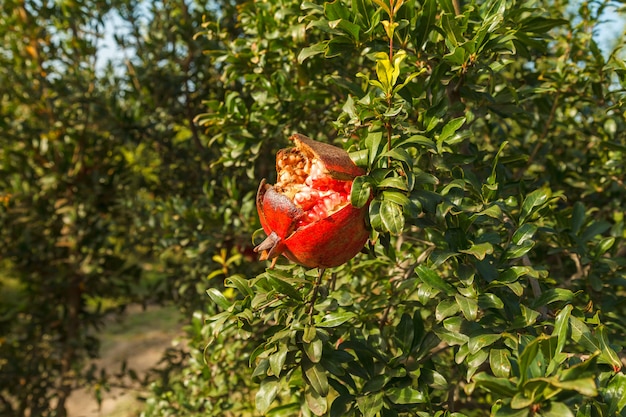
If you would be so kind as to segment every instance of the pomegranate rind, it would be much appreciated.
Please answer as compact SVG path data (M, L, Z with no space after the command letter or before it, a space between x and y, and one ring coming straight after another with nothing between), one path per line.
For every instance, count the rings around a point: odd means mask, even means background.
M292 261L309 268L329 268L339 266L347 262L360 252L369 237L369 232L365 226L365 216L367 207L357 208L351 205L347 205L330 216L300 228L283 242L285 248L284 255Z
M296 147L311 159L317 158L322 161L328 173L332 178L346 181L365 174L364 170L356 166L345 150L326 143L316 141L297 133L290 137Z
M284 239L294 231L297 221L305 212L296 206L289 198L275 190L273 186L267 185L263 179L257 192L256 202L261 224L265 232L269 235L273 230L279 237Z
M367 205L358 209L349 203L326 217L309 223L298 222L307 214L284 194L262 180L256 196L256 204L261 224L268 237L254 250L261 253L261 260L272 259L282 254L292 261L309 268L327 268L339 266L351 259L363 248L369 236L365 223ZM316 159L322 162L324 169L324 174L334 179L351 182L355 177L366 174L361 168L357 167L344 150L331 145L315 141L299 134L295 134L290 137L296 148L310 160ZM276 160L290 150L280 150ZM277 163L277 173L280 171Z

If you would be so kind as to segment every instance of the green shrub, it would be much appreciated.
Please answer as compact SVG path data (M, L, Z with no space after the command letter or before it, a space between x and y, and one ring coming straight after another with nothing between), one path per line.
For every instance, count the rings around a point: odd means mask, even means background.
M623 345L624 247L624 65L618 49L604 56L593 35L608 4L497 1L469 2L335 1L322 4L290 2L243 2L237 8L237 33L216 21L206 21L204 35L221 43L208 52L222 72L225 98L208 101L208 111L198 119L222 156L216 163L241 179L228 187L248 193L240 214L249 220L254 189L262 177L273 177L273 155L294 131L345 147L368 173L354 182L353 203L373 195L369 210L371 240L363 252L346 265L326 271L318 290L314 285L318 272L284 262L255 276L246 261L224 274L224 288L210 287L207 292L218 311L203 322L197 318L189 332L195 342L206 342L203 365L199 349L177 384L158 386L145 415L190 415L471 416L600 416L623 415L625 382L620 355Z

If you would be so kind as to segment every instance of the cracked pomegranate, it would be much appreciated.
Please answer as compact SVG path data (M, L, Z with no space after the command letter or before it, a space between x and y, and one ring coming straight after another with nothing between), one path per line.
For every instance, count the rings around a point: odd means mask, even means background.
M261 260L274 259L273 266L277 257L282 254L294 262L310 268L326 268L338 266L348 261L360 251L367 240L369 233L365 226L365 215L368 205L358 208L351 205L350 196L353 179L366 173L356 166L344 150L331 145L315 141L298 133L290 137L295 147L278 151L276 159L277 181L273 186L262 180L255 200L262 227L269 236L254 250L261 253Z

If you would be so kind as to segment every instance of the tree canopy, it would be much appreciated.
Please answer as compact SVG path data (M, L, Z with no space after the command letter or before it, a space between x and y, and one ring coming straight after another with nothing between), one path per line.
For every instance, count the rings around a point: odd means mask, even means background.
M98 332L106 315L131 303L175 303L187 316L188 355L151 384L144 415L285 416L626 416L623 352L625 342L626 250L624 164L626 145L626 70L623 34L616 34L609 50L598 47L598 31L607 16L624 16L619 2L399 0L304 2L285 0L218 2L116 0L100 2L8 0L0 19L0 289L0 415L64 416L68 395L78 386L102 387L111 376L84 365L98 354ZM295 132L344 148L365 173L352 182L351 204L368 207L369 240L363 251L345 265L327 270L317 286L318 273L280 258L273 270L251 250L262 238L254 200L261 179L275 180L274 156ZM103 65L102 40L110 16L125 26L114 37L123 59Z

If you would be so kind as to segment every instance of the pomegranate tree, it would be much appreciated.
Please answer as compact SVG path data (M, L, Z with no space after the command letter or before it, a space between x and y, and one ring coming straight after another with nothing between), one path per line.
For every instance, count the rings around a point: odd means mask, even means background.
M296 146L278 151L276 158L277 182L272 186L262 180L257 193L256 204L262 227L269 236L254 250L261 253L261 260L274 259L273 266L277 257L282 254L292 261L309 268L326 268L338 266L348 261L362 249L369 235L365 222L366 206L358 208L350 204L350 195L354 178L366 174L361 168L357 167L344 150L331 145L315 141L301 134L294 134L289 138Z

